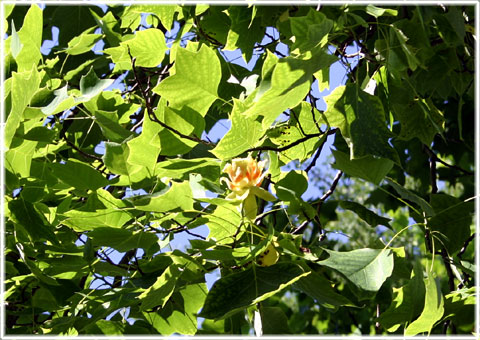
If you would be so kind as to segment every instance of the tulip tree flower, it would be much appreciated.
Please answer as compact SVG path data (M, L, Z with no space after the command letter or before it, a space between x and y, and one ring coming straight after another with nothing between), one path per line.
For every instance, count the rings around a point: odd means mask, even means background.
M255 196L268 201L273 201L276 199L271 193L260 187L261 184L266 173L263 172L266 161L262 161L258 162L249 155L247 158L239 158L235 159L224 167L223 172L227 174L230 179L222 178L221 181L225 181L232 192L227 197L227 199L237 199L243 201L243 210L244 216L252 220L255 219L257 212L257 204Z

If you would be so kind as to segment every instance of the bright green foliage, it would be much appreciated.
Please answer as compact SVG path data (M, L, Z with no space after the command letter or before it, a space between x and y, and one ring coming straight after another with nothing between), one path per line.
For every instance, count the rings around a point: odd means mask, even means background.
M2 107L4 114L4 285L5 335L11 336L72 336L269 335L273 334L357 336L471 335L475 333L475 225L475 60L477 7L470 4L392 5L367 4L250 6L224 4L79 4L2 4L4 76Z

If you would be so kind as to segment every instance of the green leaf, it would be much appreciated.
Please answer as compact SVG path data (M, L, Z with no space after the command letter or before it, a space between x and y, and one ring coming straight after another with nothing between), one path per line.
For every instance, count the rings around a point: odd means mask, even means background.
M114 79L99 79L95 73L92 66L86 75L82 76L80 80L79 87L80 85L80 91L82 96L74 100L77 102L83 101L87 101L94 97L100 93L106 88L113 84Z
M30 70L37 65L42 58L42 55L40 49L42 43L43 21L43 12L37 4L32 4L29 9L23 20L23 26L18 32L18 39L22 42L23 46L15 58L18 68L18 72Z
M50 164L50 168L54 176L55 176L63 182L75 188L82 190L95 190L101 187L108 185L109 181L99 172L92 167L84 163L72 158L71 158L64 164L56 163Z
M230 28L228 32L227 41L224 49L232 51L238 48L241 49L244 60L248 63L252 57L254 44L261 41L265 32L265 27L262 27L261 22L261 18L257 17L254 17L254 12L251 8L244 6L230 6L228 10L229 17L231 21Z
M255 146L256 146L263 134L261 126L253 117L247 117L242 112L243 106L241 102L234 99L234 107L230 118L232 122L230 129L211 152L218 158L222 160L233 158L241 154L245 151Z
M432 327L442 318L444 311L444 302L439 283L434 279L433 272L429 272L428 276L425 280L425 287L426 291L425 296L425 303L424 308L420 316L407 327L404 334L406 336L414 336L420 333L426 333L430 334Z
M312 53L306 54L298 58L288 57L280 59L277 63L273 71L270 89L263 94L254 105L245 112L245 116L255 118L259 116L263 116L262 127L265 129L269 128L279 115L283 111L296 106L305 98L310 89L313 74L322 69L328 68L338 58L328 54L322 50L317 50Z
M26 257L25 251L25 247L22 243L18 243L17 242L16 247L22 260L34 276L40 281L50 286L60 286L60 284L53 278L43 273L38 267L35 262ZM30 250L32 249L27 249ZM53 287L56 288L58 287Z
M400 162L397 152L389 145L388 141L392 134L387 128L384 110L380 99L367 93L354 84L350 84L346 86L339 86L329 95L325 99L327 106L325 114L330 125L335 127L339 127L342 134L349 146L351 151L351 158L355 159L367 156L375 156L390 159L397 163Z
M238 230L241 225L242 217L240 213L240 205L225 204L220 206L217 206L213 213L205 216L207 220L206 223L209 229L208 239L215 239L218 244L228 244L232 242L233 235L237 234ZM222 201L229 203L226 199Z
M377 18L384 15L392 16L396 16L398 15L398 11L397 10L381 8L370 4L371 5L367 5L366 10L367 13Z
M24 117L24 111L27 107L31 99L39 87L42 76L34 66L30 71L21 73L13 72L11 79L11 110L7 117L4 134L5 142L5 146L9 148L16 130L20 124Z
M217 90L221 79L221 68L219 60L215 52L204 44L196 53L183 48L177 50L175 65L175 74L168 77L153 89L154 92L167 99L170 107L181 109L186 106L197 112L204 117L212 103L218 98L218 94Z
M106 49L104 52L110 55L115 66L114 71L123 70L131 70L132 64L129 53L135 58L135 65L138 67L147 67L151 68L156 67L161 64L167 50L167 48L164 35L160 29L150 28L140 31L136 31L135 36L131 39L120 43L120 46Z
M32 159L33 156L38 143L37 141L23 140L19 138L14 137L12 141L11 149L5 152L5 168L20 178L26 178L30 176L30 171Z
M300 139L304 138L308 135L319 134L319 127L326 123L320 116L318 110L312 108L310 104L303 101L300 105L295 108L288 123L278 124L267 130L267 135L272 142L280 147L290 145ZM279 153L280 160L287 164L289 162L296 159L302 162L310 158L317 148L328 136L324 134L320 137L316 137L310 138L295 146L289 148Z
M278 263L268 267L251 267L244 271L231 274L222 278L215 282L208 294L205 303L199 316L210 319L222 319L231 315L237 311L264 300L273 295L297 281L304 276L308 275L310 272L305 272L297 265L293 263Z
M452 320L457 325L465 325L467 326L475 324L476 290L475 286L470 288L463 288L445 295L445 302L444 306L445 310L444 317Z
M400 121L401 127L399 138L407 140L417 137L420 141L426 145L431 145L434 137L437 133L442 133L445 125L445 119L442 112L437 109L430 100L426 101L418 98L412 90L404 83L398 80L389 79L388 88L389 86L389 99L391 106L396 118Z
M396 28L395 22L391 27L391 28L395 35L399 43L401 48L405 55L406 56L409 68L413 71L415 71L418 66L420 65L420 63L415 54L416 54L412 47L410 46L406 43L409 38L405 35L403 31L397 27Z
M419 315L423 307L425 299L425 286L423 278L423 269L420 263L418 261L414 263L414 268L412 272L410 281L405 285L399 288L393 288L393 296L392 301L388 309L379 316L378 322L386 329L390 332L394 332L402 325L410 322L415 316Z
M177 266L178 265L172 264L160 275L152 286L151 286L141 294L138 297L141 301L140 309L144 311L151 309L155 307L163 308L173 293L175 288L176 283L181 273L181 272Z
M168 178L182 180L187 180L190 174L199 174L204 178L213 181L217 181L220 175L220 167L221 163L216 159L212 158L197 158L193 159L172 159L161 162L155 169L155 175L159 178L167 177Z
M307 174L303 171L299 171L291 170L292 171L282 173L277 181L274 186L275 192L279 199L286 201L291 201L301 197L303 193L307 190L308 186L308 178Z
M332 283L315 272L311 272L311 274L306 277L302 278L294 284L294 288L297 288L316 300L317 303L326 308L333 310L337 309L341 306L353 306L355 305L345 297L335 291L332 287Z
M431 194L430 203L435 211L435 215L428 219L427 227L431 230L435 240L438 240L441 245L446 247L449 254L453 254L461 249L471 233L472 218L474 215L474 201L463 202L457 198L446 194Z
M109 192L103 189L99 189L90 195L85 205L78 209L72 209L61 213L61 215L67 218L61 222L77 231L93 230L98 227L104 227L121 228L125 223L133 218L133 217L129 211L126 201L114 198Z
M129 175L129 170L130 166L127 163L129 152L128 146L124 143L105 142L105 153L102 158L105 165L110 172L121 175Z
M197 331L197 313L204 303L207 292L205 282L198 284L189 284L178 289L170 298L168 302L163 309L156 313L150 313L144 312L145 319L161 334L167 336L176 333L186 335L194 335Z
M68 43L68 48L64 51L70 55L77 55L85 53L91 50L97 42L101 39L102 35L100 34L84 33L74 38Z
M11 22L11 31L12 29L11 36L10 50L14 59L15 58L16 58L22 49L23 45L17 33L13 20Z
M96 323L90 322L83 330L88 334L104 334L108 336L122 336L125 334L125 330L126 324L119 321L109 321L101 319L94 322Z
M193 200L192 193L189 182L187 181L181 183L173 182L172 186L165 192L161 192L151 195L144 195L132 198L132 201L138 210L153 212L163 212L175 210L185 211L193 209Z
M339 205L343 208L354 212L363 220L369 224L370 226L375 227L378 225L382 225L388 227L386 228L392 229L389 223L390 219L380 216L358 203L350 201L339 201Z
M264 189L260 187L252 187L248 190L250 190L250 193L254 195L263 200L267 201L272 202L277 200L277 198L271 194L271 193Z
M342 274L351 282L356 286L361 289L374 292L378 291L386 279L392 274L393 268L393 253L388 249L375 249L366 248L345 252L340 252L324 249L331 256L327 259L316 263L334 269Z
M178 7L175 5L146 4L142 5L133 5L129 6L127 10L125 11L124 16L130 13L136 13L140 14L145 13L151 13L156 15L160 20L163 26L169 31L172 27L174 19L174 14L178 11Z
M58 89L53 92L55 96L51 102L47 106L41 107L42 113L46 115L52 115L66 110L75 106L75 99L67 93L68 84L63 87Z
M122 38L122 34L116 31L116 25L118 25L118 19L114 16L112 12L108 11L102 18L94 12L91 8L90 13L97 24L102 30L105 35L108 42L111 46L118 46L120 43Z
M54 297L50 292L48 289L41 287L34 293L32 300L32 304L33 306L41 309L47 311L54 311L58 309L59 309L59 307Z
M267 335L272 334L292 334L288 326L288 318L280 307L262 307L260 310L263 334Z
M50 241L53 243L57 243L56 237L51 227L47 225L47 223L43 217L38 213L32 203L31 203L20 198L8 202L8 208L10 212L10 216L14 221L22 226L28 233L32 241L37 241L45 239Z
M111 247L120 252L124 252L136 248L142 248L146 251L158 241L158 238L155 234L142 231L133 231L124 229L107 227L98 227L86 234L92 239L93 244L96 246L106 246Z
M127 130L119 124L117 112L112 112L97 110L95 113L95 121L99 124L105 137L114 142L121 142L130 137L133 133Z
M302 52L310 50L314 48L319 44L322 48L328 41L328 34L332 28L334 22L326 17L324 14L312 9L311 8L306 16L290 18L291 31L295 37L295 42L292 46L292 51L294 51L298 48Z
M416 194L397 183L392 179L390 178L385 179L387 180L388 184L394 188L397 193L401 196L401 198L405 199L417 204L427 215L427 217L429 216L433 216L435 213L432 207L422 198L417 195Z
M350 159L349 155L337 150L332 150L335 160L333 167L342 171L350 176L360 178L378 185L388 173L389 173L393 166L393 162L391 160L383 158L374 158L372 155L357 159Z

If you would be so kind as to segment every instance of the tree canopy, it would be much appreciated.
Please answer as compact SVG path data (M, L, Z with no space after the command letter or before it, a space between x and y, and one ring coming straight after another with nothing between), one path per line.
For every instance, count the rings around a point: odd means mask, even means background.
M4 289L5 319L4 334L50 335L195 334L379 334L384 335L471 334L475 333L475 147L475 55L478 5L298 5L282 6L114 4L104 5L4 5L3 94L4 130ZM341 86L331 86L338 64L345 73Z

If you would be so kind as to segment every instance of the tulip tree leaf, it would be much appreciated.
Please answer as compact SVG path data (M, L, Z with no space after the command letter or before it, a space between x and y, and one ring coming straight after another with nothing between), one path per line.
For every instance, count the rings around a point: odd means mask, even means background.
M442 317L444 312L444 299L439 284L433 275L433 272L429 272L428 276L425 280L425 303L424 308L420 316L407 327L404 334L406 336L414 336L420 333L426 333L429 335L432 328Z
M375 227L378 225L382 225L387 227L391 229L391 226L389 224L390 219L380 216L376 214L362 205L358 203L350 201L340 201L339 204L341 208L355 212L359 217L370 225L370 226Z
M154 284L141 294L137 297L142 301L140 306L141 310L147 310L157 306L163 308L174 291L176 282L178 279L181 273L176 265L172 264L158 277Z
M13 20L12 19L11 25L12 29L12 33L11 34L12 38L10 46L10 49L13 57L16 58L20 52L23 46L23 45L17 33Z
M415 315L419 315L422 310L425 299L425 285L423 277L423 269L419 262L415 262L410 281L405 285L399 288L393 288L393 295L392 302L388 309L379 316L378 320L381 325L390 332L395 332L401 325L410 322Z
M341 170L350 176L361 178L378 185L393 167L393 163L391 160L383 158L376 158L369 156L357 159L350 159L349 155L337 150L331 150L335 158L334 168Z
M100 34L89 34L85 33L73 38L68 44L68 48L64 51L71 55L76 55L84 53L90 51L97 42L101 39L102 35Z
M163 309L158 312L151 313L149 312L144 312L145 318L155 329L163 335L169 335L176 333L186 335L194 335L197 331L197 319L196 315L198 311L202 306L205 300L207 292L205 283L199 283L197 284L190 284L182 287L172 294L169 300Z
M331 250L325 250L330 256L328 259L318 262L318 264L334 269L342 274L357 287L364 290L373 292L378 291L386 279L392 274L393 268L393 253L387 249L375 249L366 248L345 252L339 252Z
M261 27L261 18L255 17L251 8L243 6L231 6L228 11L231 22L231 26L228 32L227 41L225 48L225 50L236 50L237 48L241 49L244 58L246 62L249 62L252 56L255 43L261 41L264 35L265 27Z
M70 108L75 105L75 101L73 97L69 95L67 91L68 85L63 86L65 87L58 89L53 92L55 96L51 102L47 106L41 107L41 111L46 115L52 115L61 112Z
M234 108L231 117L232 125L230 129L211 152L218 158L222 160L232 158L241 154L248 149L253 147L257 144L263 133L261 126L255 119L246 116L241 112L242 108L242 104L235 100L234 103Z
M9 148L16 130L20 124L24 117L24 112L33 96L38 89L41 81L41 76L37 69L34 66L30 71L21 72L21 73L13 72L11 79L11 109L6 118L6 124L4 130L4 139L6 148Z
M392 179L387 177L387 181L389 185L393 187L398 194L404 199L408 200L415 203L422 208L422 209L427 215L428 216L433 216L435 213L433 209L430 204L413 192L412 191L405 188L397 183Z
M221 79L221 69L219 60L214 51L203 45L197 52L194 52L180 47L177 51L175 65L175 74L167 78L152 90L168 100L170 106L174 108L180 109L185 106L197 112L202 116L206 115L208 109L211 105L218 97L217 89Z
M302 278L294 284L294 287L302 291L310 296L316 300L323 307L335 310L341 306L353 306L352 302L351 302L345 297L334 290L331 283L320 275L313 272L307 276Z
M333 127L339 127L342 134L349 145L351 150L351 158L355 159L370 155L393 160L394 162L399 163L398 153L388 144L389 138L393 136L385 124L386 119L382 103L379 98L373 96L362 90L356 85L351 84L346 86L339 86L329 95L325 99L327 106L325 113L329 123Z
M57 163L49 164L53 174L63 182L75 188L83 190L89 189L94 190L109 184L109 181L99 172L98 172L92 167L75 159L70 159L64 164Z
M298 265L291 263L278 263L268 267L260 267L250 268L241 272L231 274L222 278L215 282L208 294L203 308L199 316L209 319L222 319L234 313L239 310L266 299L297 281L303 277L309 274L309 272L305 272Z
M153 28L150 28L145 30L137 31L134 37L129 40L121 42L120 46L107 49L104 52L110 55L115 65L115 70L131 70L132 66L130 55L135 59L135 65L138 67L156 67L161 64L167 50L167 47L165 41L165 37L161 30ZM155 54L151 52L155 50Z
M48 226L45 220L36 210L33 204L29 202L22 199L18 199L8 202L8 208L12 217L13 217L16 222L22 225L30 236L32 240L37 241L37 240L46 239L53 242L56 242L56 238L50 226Z
M23 23L22 27L17 33L19 39L23 45L15 58L18 68L18 72L21 72L31 70L33 65L35 67L42 58L40 50L42 43L43 21L43 12L38 5L35 4L31 6L23 19Z
M312 54L309 59L303 59L289 56L278 61L273 71L270 89L265 92L253 106L246 111L247 117L254 117L263 116L262 127L265 129L271 126L280 113L288 109L297 106L305 97L309 91L312 79L312 75L323 68L328 68L337 58L322 51Z
M455 197L444 194L433 194L430 202L435 211L435 215L428 219L428 227L434 232L438 232L437 236L441 241L439 243L446 247L449 253L452 254L460 250L471 233L470 228L474 211L474 201L464 202Z
M88 233L88 235L92 240L93 244L97 246L106 246L111 247L120 252L124 252L136 248L142 248L146 251L159 240L155 234L142 231L133 231L119 228L103 227L98 227Z
M103 91L103 90L111 85L115 81L112 79L99 79L95 73L92 66L87 74L81 77L80 82L80 91L82 95L80 98L76 99L76 102L83 101L87 101Z
M136 208L143 211L164 212L174 210L180 210L184 211L193 209L193 200L191 188L189 182L187 181L181 183L173 182L172 186L165 192L160 192L155 194L136 197L132 200Z

